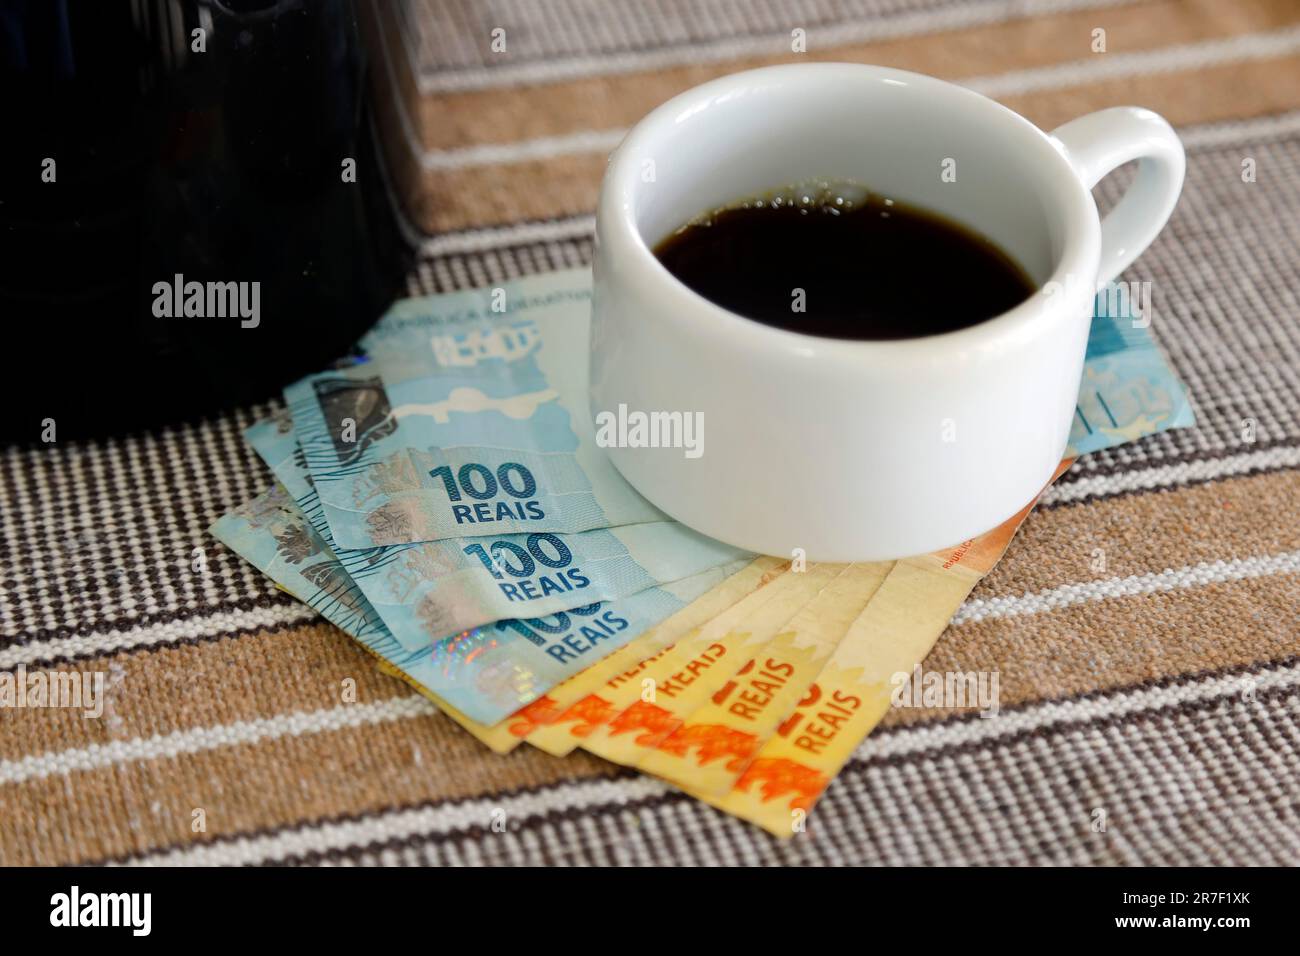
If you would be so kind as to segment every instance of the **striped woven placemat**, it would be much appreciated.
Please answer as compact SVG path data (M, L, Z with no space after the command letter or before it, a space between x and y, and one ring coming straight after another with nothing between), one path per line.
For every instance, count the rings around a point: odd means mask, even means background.
M915 69L971 84L1048 128L1086 111L1129 102L1155 108L1177 125L1189 152L1186 190L1168 228L1125 278L1152 282L1155 334L1190 390L1199 425L1082 459L1054 488L939 641L927 670L999 672L1002 712L993 721L936 709L895 711L864 745L796 838L783 843L654 782L577 753L562 762L524 748L495 757L398 682L379 675L363 652L210 539L204 530L221 512L261 491L269 477L238 435L268 408L251 408L206 423L92 444L5 450L0 467L0 667L103 672L110 692L102 720L59 709L0 710L0 863L157 862L908 863L1297 863L1300 855L1300 429L1300 9L1290 0L952 0L546 1L366 3L361 3L393 185L422 251L407 283L412 295L462 288L590 261L593 203L606 154L633 121L668 95L722 72L789 59L791 30L806 30L808 58L863 61ZM356 680L358 703L341 702L344 679ZM1112 203L1123 183L1115 176L1098 193ZM506 53L491 52L493 29L505 29Z

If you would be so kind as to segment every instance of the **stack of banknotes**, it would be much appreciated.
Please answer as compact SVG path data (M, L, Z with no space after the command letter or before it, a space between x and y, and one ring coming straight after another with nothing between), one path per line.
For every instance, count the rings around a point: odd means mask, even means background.
M669 520L622 479L597 443L586 397L591 274L576 270L520 279L505 286L397 302L347 358L286 388L283 412L250 428L245 437L274 474L274 485L212 526L215 536L374 655L381 669L410 683L491 749L504 754L523 742L560 757L578 747L669 781L694 796L782 836L797 832L818 797L890 706L894 676L918 665L977 582L995 565L1034 502L999 528L940 552L892 562L833 565L745 553ZM1187 396L1148 334L1150 320L1099 296L1066 467L1074 456L1193 422Z

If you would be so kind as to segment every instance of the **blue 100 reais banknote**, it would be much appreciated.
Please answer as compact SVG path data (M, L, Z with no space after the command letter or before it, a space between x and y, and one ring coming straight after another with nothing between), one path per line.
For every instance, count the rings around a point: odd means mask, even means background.
M530 278L490 289L399 301L359 343L364 355L360 363L311 376L287 388L285 396L335 544L342 550L462 537L544 532L569 533L666 519L622 478L598 444L586 404L590 275L584 270Z
M211 529L216 537L295 597L311 606L370 650L465 716L484 724L495 724L556 685L625 644L743 568L748 560L737 560L681 580L663 584L611 601L599 601L540 617L504 620L460 632L413 651L402 646L326 543L306 519L284 487L278 485L252 501L223 516Z
M753 555L711 539L676 522L661 521L569 534L538 532L443 540L354 550L337 549L287 415L280 415L252 426L244 435L269 466L320 537L337 555L339 565L362 591L398 642L407 650L419 650L452 633L469 630L502 619L553 614L584 605L621 598Z

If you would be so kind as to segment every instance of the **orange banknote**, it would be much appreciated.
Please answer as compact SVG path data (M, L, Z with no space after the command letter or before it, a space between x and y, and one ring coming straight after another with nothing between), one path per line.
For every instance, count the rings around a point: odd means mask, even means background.
M668 652L679 638L701 626L780 577L789 567L789 561L770 557L759 557L749 565L626 646L561 684L499 725L516 740L524 739L545 752L558 756L566 755L579 745L590 718L601 713L605 697L635 678L644 665Z
M625 766L637 766L641 757L680 726L683 719L704 703L752 654L752 650L775 637L796 613L844 570L843 565L818 565L803 571L791 571L678 641L671 651L646 665L637 678L610 695L609 706L581 739L582 748Z
M909 674L925 658L952 617L976 585L1001 558L1035 501L994 530L950 549L897 562L860 616L853 622L799 706L764 745L724 797L699 794L711 804L784 837L803 830L806 815L858 746L890 708L897 674ZM1073 462L1067 459L1058 467L1054 480Z
M508 753L521 742L528 730L536 727L544 715L558 713L570 702L576 701L627 665L627 661L636 661L674 639L678 635L712 618L768 581L787 567L788 563L776 558L760 557L624 647L551 689L547 694L523 708L514 715L494 725L482 724L463 714L418 682L409 678L403 671L380 658L378 666L381 671L406 682L434 703L453 720L496 753Z
M668 779L696 795L726 795L765 740L775 733L782 720L795 708L853 622L864 609L891 569L892 562L848 565L788 621L773 638L757 646L747 642L737 660L742 662L703 705L684 715L676 729L643 752L635 764L639 769Z

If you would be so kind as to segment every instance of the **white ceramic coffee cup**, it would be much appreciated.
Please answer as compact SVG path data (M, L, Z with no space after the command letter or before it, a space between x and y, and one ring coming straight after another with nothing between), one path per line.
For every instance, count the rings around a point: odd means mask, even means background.
M1034 499L1063 455L1076 403L1095 291L1132 262L1163 227L1179 195L1184 175L1184 151L1169 124L1150 111L1125 107L1092 113L1046 134L1017 114L971 91L927 76L855 63L775 66L728 76L687 91L654 110L633 128L610 159L597 210L590 391L592 413L697 412L705 427L697 458L679 448L615 446L608 450L616 467L643 495L671 516L706 534L752 551L788 556L800 548L811 561L891 560L956 544L996 526ZM956 332L895 341L845 341L785 331L738 316L708 301L675 279L652 254L653 246L694 217L736 200L814 178L856 181L878 193L941 213L991 238L1023 266L1042 290L1007 313ZM1137 177L1116 207L1101 221L1089 189L1111 170L1140 158ZM943 263L935 262L932 281L944 282ZM864 272L864 295L873 281L890 281Z

